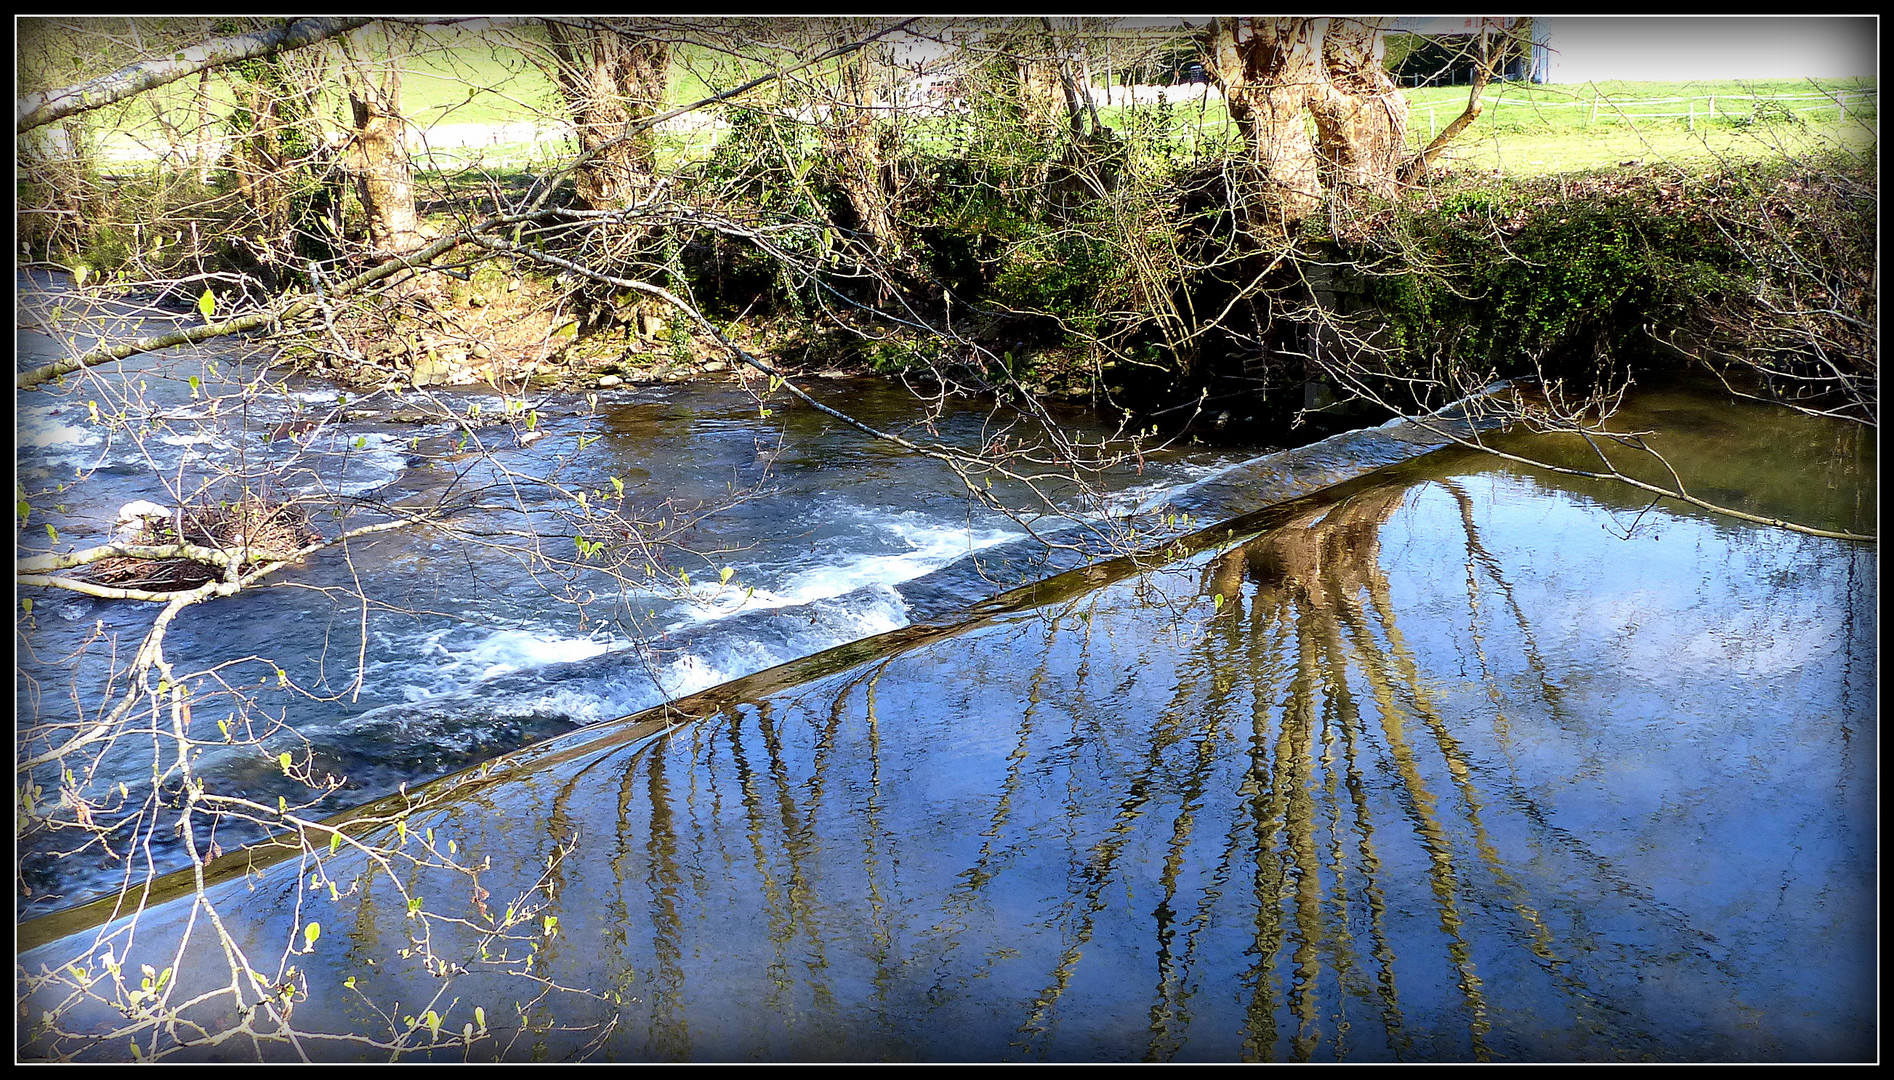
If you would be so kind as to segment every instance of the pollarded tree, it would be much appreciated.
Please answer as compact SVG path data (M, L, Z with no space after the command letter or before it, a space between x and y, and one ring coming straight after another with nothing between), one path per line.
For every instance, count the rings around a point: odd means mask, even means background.
M650 198L658 188L654 119L664 107L673 50L671 43L620 22L548 20L544 53L536 57L555 83L572 119L580 152L571 170L580 209L615 214L612 219L594 221L586 233L596 266L608 272L621 272L633 261L652 230L634 214L625 214ZM625 319L603 290L587 289L577 295L582 325L587 331L603 329Z
M819 163L822 175L845 198L855 230L870 252L887 258L899 250L894 211L894 129L891 121L878 117L877 96L888 88L880 85L892 70L879 48L861 48L835 59L832 78L816 86L817 99L812 110L819 125L823 158ZM840 22L823 27L822 44L836 48L872 31L870 26Z
M1408 104L1383 67L1383 24L1377 20L1272 17L1213 20L1203 32L1201 42L1209 75L1222 91L1249 153L1274 192L1269 216L1288 223L1310 215L1329 197L1353 202L1363 195L1390 196L1397 188L1406 151Z
M326 260L334 256L333 215L338 203L339 175L333 170L334 156L324 136L320 102L325 73L321 59L305 52L270 54L224 67L235 105L226 121L232 144L222 162L234 200L230 207L234 227L226 227L221 262L241 270L273 292L302 272L308 259Z
M657 181L653 129L648 121L663 107L672 55L671 43L641 34L629 27L598 22L546 22L550 72L570 112L576 130L580 154L574 177L579 202L588 210L618 211L636 204L650 193Z

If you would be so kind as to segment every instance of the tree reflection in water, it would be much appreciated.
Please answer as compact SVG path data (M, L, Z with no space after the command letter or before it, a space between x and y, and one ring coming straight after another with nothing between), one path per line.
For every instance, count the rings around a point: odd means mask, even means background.
M1310 507L1235 546L948 633L919 631L827 663L827 676L700 696L662 737L637 727L533 755L503 783L474 784L425 823L494 861L480 881L498 897L534 881L563 844L550 886L559 932L537 943L536 972L578 993L546 998L498 1042L442 1056L810 1060L1569 1060L1845 1058L1872 1046L1872 758L1855 745L1871 727L1873 638L1851 622L1873 555L1809 537L1748 544L1749 531L1675 518L1666 543L1611 535L1595 506L1509 475L1431 473ZM430 975L310 956L311 990L357 976L381 999L420 1000ZM1805 638L1792 680L1745 655L1699 647L1740 613L1777 647ZM442 1018L449 1033L476 1004L494 1019L514 991L470 955ZM373 878L351 902L356 943L396 940L410 928ZM1658 558L1680 547L1711 570L1680 586ZM1631 643L1659 657L1698 656L1638 668L1616 658ZM1492 542L1502 502L1530 521ZM1644 605L1623 627L1598 613ZM434 925L436 953L458 929Z
M1537 729L1592 733L1596 720L1571 713L1520 598L1481 534L1474 500L1457 480L1438 480L1458 529L1460 629L1451 633L1398 601L1380 547L1387 524L1420 488L1389 486L1310 511L1203 562L1200 586L1160 573L875 662L798 691L732 707L628 763L633 772L686 776L689 788L628 805L612 826L622 850L642 842L649 856L593 884L621 897L622 919L647 919L645 973L622 988L650 996L640 1052L663 1056L1004 1057L1287 1060L1666 1056L1669 1021L1708 1041L1770 1037L1729 1034L1728 1004L1692 1002L1670 1017L1624 991L1656 968L1687 982L1736 983L1743 975L1695 912L1623 868L1585 835L1586 813L1541 802L1558 784L1528 775ZM1424 661L1407 640L1418 617L1431 652Z

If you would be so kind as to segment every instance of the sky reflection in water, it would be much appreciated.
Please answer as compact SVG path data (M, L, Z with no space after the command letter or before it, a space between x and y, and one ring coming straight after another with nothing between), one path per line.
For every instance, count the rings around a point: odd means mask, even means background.
M1487 460L1441 455L1233 546L743 701L655 740L546 755L422 822L493 862L481 885L509 898L537 879L557 843L574 845L552 876L560 934L540 947L540 971L605 996L556 995L535 1013L577 1029L520 1036L510 1057L737 1060L1865 1060L1874 1048L1875 549L1671 513ZM363 966L411 929L384 878L339 908L315 904L329 934L352 933L356 945L308 956L312 995L298 1019L338 1030L364 1021L338 983L352 974L379 999L421 1000L436 981L416 970ZM475 965L455 983L446 1030L519 994ZM278 867L244 908L283 911L308 870Z

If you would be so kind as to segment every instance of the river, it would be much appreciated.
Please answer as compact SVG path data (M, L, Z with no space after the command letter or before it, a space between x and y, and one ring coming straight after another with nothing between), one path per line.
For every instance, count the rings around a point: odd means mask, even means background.
M235 943L290 975L301 1030L364 1033L439 1060L484 1060L1839 1061L1872 1059L1875 1043L1876 549L1739 522L1433 442L1397 426L1281 453L1165 451L1105 474L1103 501L1058 492L1067 517L1015 518L971 506L950 474L795 407L764 418L752 398L724 387L665 387L537 406L549 436L512 454L514 474L548 473L585 437L600 454L564 463L576 485L643 484L646 498L715 499L729 486L757 492L707 521L714 558L746 592L649 590L583 606L463 542L406 529L194 614L170 645L196 668L266 652L296 687L261 704L299 736L206 764L211 780L269 794L276 747L306 747L352 777L320 807L337 808L468 765L384 842L435 853L393 872L367 870L352 847L320 848L211 887ZM1701 491L1747 510L1860 531L1876 520L1872 433L1685 388L1642 391L1625 410ZM54 519L62 537L99 538L146 477L188 471L191 453L267 452L246 435L334 402L332 387L286 386L277 412L134 456L88 428L79 394L24 403L22 479L94 462L95 495ZM362 402L298 491L407 504L469 479L439 471L459 433L392 420L402 405ZM230 981L223 953L179 900L128 923L29 925L22 968L154 962L190 992ZM124 636L137 620L108 603L45 598L25 630L32 715L59 716L56 657L100 624ZM928 421L906 400L851 382L824 391L879 422L981 447L1002 420L964 403ZM1100 507L1177 546L1151 558L1080 567L1024 537L1029 524L1102 552L1109 545L1077 521ZM28 886L77 904L109 880L48 861ZM302 1050L319 1058L387 1057L390 1049L312 1037ZM1556 437L1521 436L1510 446L1558 461L1580 450ZM78 1045L22 1026L26 1057ZM76 1032L121 1019L81 1005L63 1021ZM234 1023L222 998L194 1007L213 1031ZM258 1052L242 1041L186 1056L237 1059ZM26 992L27 1022L58 990Z

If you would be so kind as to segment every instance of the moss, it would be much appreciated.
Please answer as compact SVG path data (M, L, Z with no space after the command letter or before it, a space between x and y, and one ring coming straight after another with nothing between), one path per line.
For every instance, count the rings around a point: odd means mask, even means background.
M1676 179L1615 175L1450 191L1433 206L1409 207L1395 228L1401 235L1398 257L1381 259L1369 287L1371 301L1390 317L1393 341L1410 369L1445 364L1512 374L1542 363L1564 376L1620 361L1650 361L1648 326L1676 318L1704 299L1747 291L1751 266L1706 212L1704 197Z

